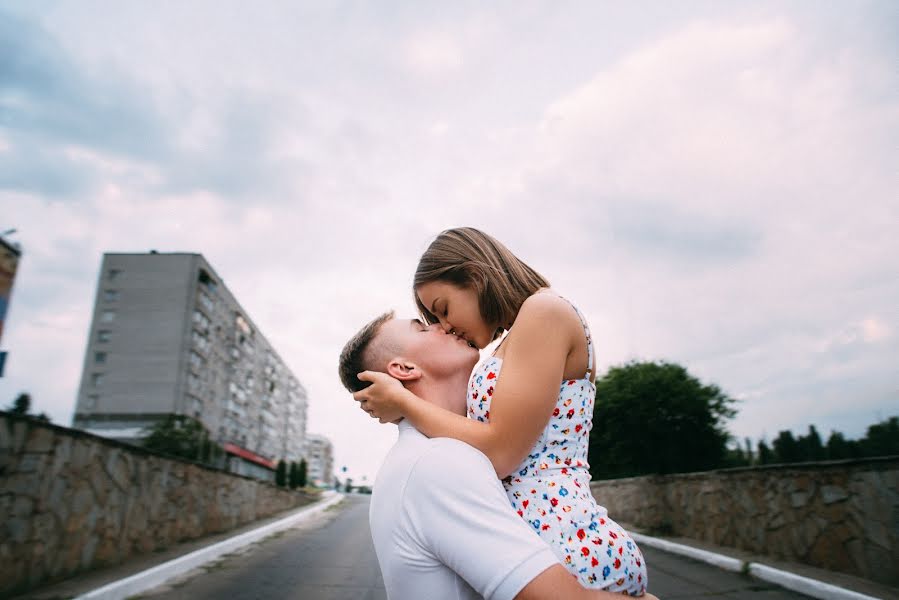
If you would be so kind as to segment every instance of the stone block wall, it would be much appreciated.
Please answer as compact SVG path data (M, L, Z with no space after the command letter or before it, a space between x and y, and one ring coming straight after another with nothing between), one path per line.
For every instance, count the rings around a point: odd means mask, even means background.
M688 474L640 477L592 482L591 487L596 500L608 509L612 519L649 532L691 538L710 543L851 574L892 586L899 584L899 456L853 461L839 461L734 469Z
M165 549L176 543L227 530L315 500L313 496L276 487L268 483L165 456L82 432L0 412L0 597L85 570L120 563L134 555Z

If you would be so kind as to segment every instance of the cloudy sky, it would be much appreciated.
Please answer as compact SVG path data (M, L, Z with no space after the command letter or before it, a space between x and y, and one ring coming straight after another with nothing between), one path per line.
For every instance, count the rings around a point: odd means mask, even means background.
M896 12L893 2L379 2L4 2L0 21L0 229L15 227L24 252L1 345L10 353L0 392L4 404L26 389L57 424L70 425L102 252L186 251L203 253L310 393L309 429L332 437L338 462L357 478L372 477L395 436L393 426L379 426L357 410L335 375L339 349L361 324L388 307L412 315L410 281L418 256L439 230L458 225L476 226L498 237L584 310L597 338L601 370L634 358L673 360L742 401L730 431L755 438L789 428L803 432L809 423L859 436L870 423L899 412L899 213L896 141L899 137Z

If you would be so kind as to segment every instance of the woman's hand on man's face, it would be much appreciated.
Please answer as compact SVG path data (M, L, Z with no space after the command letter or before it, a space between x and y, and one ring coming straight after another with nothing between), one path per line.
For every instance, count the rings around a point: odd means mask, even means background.
M398 380L385 373L373 371L365 371L358 374L358 378L362 381L372 382L370 386L353 394L354 399L360 403L360 408L373 418L377 418L380 423L395 422L404 416L401 405L403 396L407 391Z

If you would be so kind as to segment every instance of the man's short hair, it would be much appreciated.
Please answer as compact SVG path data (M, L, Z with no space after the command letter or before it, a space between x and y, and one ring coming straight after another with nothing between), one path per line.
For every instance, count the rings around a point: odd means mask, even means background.
M339 373L341 381L345 388L351 392L359 391L369 386L371 382L365 382L358 379L357 374L366 370L383 370L387 365L379 365L375 363L384 352L380 351L377 342L373 344L383 324L394 318L394 311L389 311L379 316L367 324L354 336L347 343L340 354L339 365Z

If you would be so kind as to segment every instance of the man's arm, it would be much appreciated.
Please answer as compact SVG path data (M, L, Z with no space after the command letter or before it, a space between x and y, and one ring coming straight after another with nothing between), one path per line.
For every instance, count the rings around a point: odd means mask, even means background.
M593 590L582 587L576 578L561 565L553 565L535 578L528 584L515 596L515 600L620 600L621 594L598 590ZM647 593L641 597L645 600L659 600L654 595Z
M610 600L621 596L598 590L587 590L562 566L548 545L514 511L488 459L479 451L457 440L431 440L431 447L420 457L407 482L402 507L408 516L411 529L422 545L441 562L462 577L481 595L491 600Z

